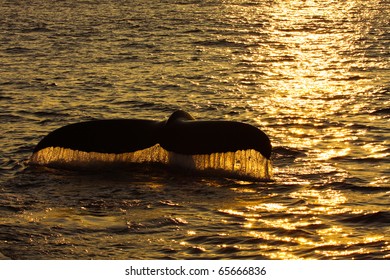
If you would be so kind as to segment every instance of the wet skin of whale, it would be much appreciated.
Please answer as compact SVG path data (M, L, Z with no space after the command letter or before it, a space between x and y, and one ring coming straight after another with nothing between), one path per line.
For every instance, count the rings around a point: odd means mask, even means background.
M187 155L205 154L231 152L252 149L261 153L265 158L270 159L272 148L270 140L264 132L249 124L232 121L198 121L185 111L179 110L171 115L168 120L160 121L131 119L94 120L67 125L53 131L43 138L34 149L33 153L49 147L58 147L87 152L107 153L116 154L133 152L151 147L158 144L167 151Z

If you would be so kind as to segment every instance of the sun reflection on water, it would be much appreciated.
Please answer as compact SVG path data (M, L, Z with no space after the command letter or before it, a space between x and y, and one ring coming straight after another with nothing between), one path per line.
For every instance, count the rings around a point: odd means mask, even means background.
M388 23L380 16L381 10L373 9L363 1L338 2L334 1L273 1L266 9L271 16L258 25L251 25L253 20L262 18L264 7L233 5L229 5L229 16L247 19L247 25L242 24L243 34L236 42L246 46L245 51L232 51L230 54L238 66L243 68L230 78L230 82L234 83L241 95L246 95L246 102L253 113L250 117L261 127L266 126L275 146L284 146L304 150L309 156L303 164L307 168L298 167L285 170L289 175L295 172L309 173L315 162L320 165L332 161L343 161L332 171L350 172L351 176L356 176L357 167L347 159L385 158L389 154L382 144L365 144L372 141L370 133L364 126L370 124L370 119L363 115L367 110L367 103L362 101L362 97L370 102L371 94L388 81L387 73L388 63L367 54L367 48L372 52L386 54L386 36L377 38L378 25ZM370 172L366 171L365 175L372 178L369 185L377 185L388 180L382 176L376 176L374 171ZM277 177L283 174L275 167ZM371 71L370 68L383 70ZM364 124L357 127L353 124Z
M233 53L234 60L244 63L250 71L242 71L236 81L248 81L258 84L259 91L269 90L273 92L271 96L264 98L254 92L252 99L248 100L248 105L258 111L266 111L272 115L280 115L280 125L293 122L297 125L313 124L319 126L329 120L329 116L337 114L351 104L348 96L352 97L356 89L362 90L367 82L362 73L356 70L361 68L360 60L364 58L358 44L363 32L367 32L365 26L356 24L356 11L359 7L359 1L349 1L348 3L308 1L275 1L269 8L272 16L268 24L260 27L266 28L270 37L267 44L261 44L251 28L247 30L248 34L243 40L249 46L247 52ZM253 18L253 15L261 15L261 10L255 6L244 9L236 4L230 8L245 18ZM291 131L292 134L297 133L297 137L304 136L313 136L308 138L316 138L320 133L300 127L301 130ZM359 112L364 105L356 103L348 108L349 112ZM309 146L317 145L317 140L310 143L305 143ZM353 60L348 54L355 53ZM291 139L291 144L295 144L295 139ZM242 83L237 82L237 88Z
M278 259L298 259L306 257L292 252L293 246L299 246L303 252L314 247L319 248L316 252L319 257L334 258L371 252L363 245L383 240L383 236L376 235L360 236L353 229L326 219L331 216L350 215L359 215L366 212L360 208L352 206L351 199L341 190L312 188L315 184L319 185L343 182L354 168L346 165L346 160L352 158L366 158L368 154L380 159L388 156L388 147L382 144L363 142L368 132L364 126L355 127L353 123L367 123L359 115L367 105L362 102L357 102L357 96L371 91L376 85L372 73L360 70L376 61L368 61L361 47L362 39L368 31L368 27L355 19L361 14L356 12L362 8L360 1L339 2L335 1L274 1L269 8L274 17L269 20L269 24L261 27L267 29L269 35L268 42L260 44L255 32L248 31L248 35L243 40L249 46L246 52L232 53L234 60L245 66L247 71L243 71L232 79L240 90L252 93L246 102L254 112L259 112L259 116L254 116L254 120L261 126L266 126L273 138L274 144L298 149L305 152L306 158L295 159L293 164L287 164L281 167L274 166L274 173L278 182L301 186L301 188L288 194L290 198L307 203L293 206L275 202L247 205L244 210L226 209L220 211L244 219L242 226L247 232L248 236L265 241L258 245L259 251L268 257ZM261 13L255 6L235 12L249 17ZM280 242L280 250L275 250L273 246L267 245L267 241ZM378 11L369 11L365 10L364 17L374 17ZM389 178L378 177L373 185L378 185ZM271 122L264 117L264 113L275 117ZM306 219L298 219L299 215L305 215ZM272 92L264 97L262 92Z
M355 229L346 225L338 224L323 218L341 215L352 216L366 213L361 209L356 209L349 204L349 200L342 191L329 189L325 190L319 190L308 188L301 188L290 193L289 197L298 201L305 201L305 204L287 204L283 202L265 202L247 205L243 204L239 209L232 208L220 209L219 212L236 220L246 232L247 236L258 241L257 248L261 254L273 259L307 259L305 251L314 250L318 258L340 258L360 254L364 254L372 252L369 246L371 243L380 242L384 239L384 235L376 234L372 235L356 234ZM274 243L280 243L280 250L275 250ZM297 245L300 249L301 254L296 252ZM226 224L231 223L230 219L225 219Z

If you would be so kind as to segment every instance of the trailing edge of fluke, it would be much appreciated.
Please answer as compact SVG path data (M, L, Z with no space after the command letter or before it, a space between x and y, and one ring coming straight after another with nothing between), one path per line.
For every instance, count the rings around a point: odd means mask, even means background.
M51 132L38 143L33 152L36 153L43 149L50 147L57 147L86 152L117 154L133 152L148 148L158 144L167 151L185 155L195 155L230 152L253 149L261 153L265 158L270 159L272 148L269 138L263 131L249 124L233 121L198 121L185 111L178 110L171 115L168 120L160 121L133 119L119 119L87 121L64 126Z

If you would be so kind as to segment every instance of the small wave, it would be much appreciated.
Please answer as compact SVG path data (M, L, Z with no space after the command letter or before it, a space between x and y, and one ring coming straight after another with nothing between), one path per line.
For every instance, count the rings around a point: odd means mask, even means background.
M197 246L191 246L187 248L186 251L189 255L199 255L205 253L206 250L204 248Z
M11 122L9 123L19 122L24 119L21 116L13 114L9 114L5 113L6 114L0 114L0 119L2 123Z
M344 156L340 156L332 157L331 160L339 161L344 162L366 163L384 163L389 161L387 157L385 155L382 157L374 157L370 156L366 157L362 157Z
M1 96L0 94L0 100L14 100L14 96L10 95L6 95L5 92L2 92ZM4 83L0 83L0 86L4 86L13 85L13 82L2 82Z
M345 182L334 182L327 185L335 189L342 190L347 190L356 192L367 193L365 194L374 193L379 193L388 192L390 191L390 187L379 187L375 186L375 187L360 186Z
M33 112L32 114L38 117L51 117L49 118L56 117L63 117L65 118L71 115L69 114L64 112L52 111L35 111L37 112Z
M156 233L161 231L165 231L167 230L163 228L172 227L176 228L180 226L184 226L188 224L188 222L183 219L179 218L170 217L164 216L164 217L153 219L147 220L140 222L128 221L127 224L127 229L123 231L123 233L134 232L145 234L146 233Z
M123 106L132 106L133 108L144 109L159 111L162 110L166 110L166 105L162 102L140 101L142 100L114 100L110 103L113 104Z
M281 147L277 147L273 148L273 153L284 157L290 157L294 158L298 157L302 157L306 156L306 153L302 150L286 147L285 147L279 146Z
M330 80L335 81L356 81L366 79L368 79L368 77L358 76L360 75L356 75L354 76L350 76L337 78L333 78Z
M39 26L40 27L37 27L26 29L21 30L22 32L27 33L42 33L51 32L52 30L48 28Z
M390 108L382 108L384 109L379 109L372 112L370 113L373 115L386 115L386 116L390 115Z
M183 219L179 218L168 217L164 217L162 218L149 221L151 225L155 226L156 227L172 226L176 226L185 225L189 223Z
M13 47L5 49L5 52L9 54L23 54L28 53L32 51L32 49L21 47Z
M16 212L20 211L20 209L16 207L12 206L2 205L0 207L0 211L12 212L16 213Z
M386 211L377 211L379 212L354 215L350 217L342 219L341 222L348 224L352 223L353 224L358 224L363 226L366 225L385 226L389 226L390 224L390 212Z
M162 200L158 202L163 206L174 207L183 207L183 205L178 204L170 200Z
M221 47L241 48L247 48L252 46L252 45L240 42L231 41L226 39L219 39L215 40L196 41L194 44L198 46Z
M366 124L356 123L351 123L346 126L346 127L351 129L360 130L370 130L371 126L365 125Z
M220 235L216 234L218 235L205 235L188 238L186 241L193 244L209 244L213 245L224 244L232 246L236 244L238 244L242 243L242 239L241 239L237 237L232 237Z

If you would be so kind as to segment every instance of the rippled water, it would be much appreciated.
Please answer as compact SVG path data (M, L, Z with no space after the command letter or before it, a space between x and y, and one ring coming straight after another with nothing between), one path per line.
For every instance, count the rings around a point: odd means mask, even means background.
M390 68L389 1L358 1L243 1L238 0L92 1L22 1L0 0L0 122L0 257L16 259L159 259L175 258L332 259L390 259L390 167L389 162ZM269 135L273 144L274 181L268 182L248 182L217 177L193 176L159 168L141 167L134 170L97 173L75 172L29 167L25 164L37 142L51 130L72 122L104 118L133 118L162 119L178 108L186 110L199 119L220 119L243 121L259 127Z

